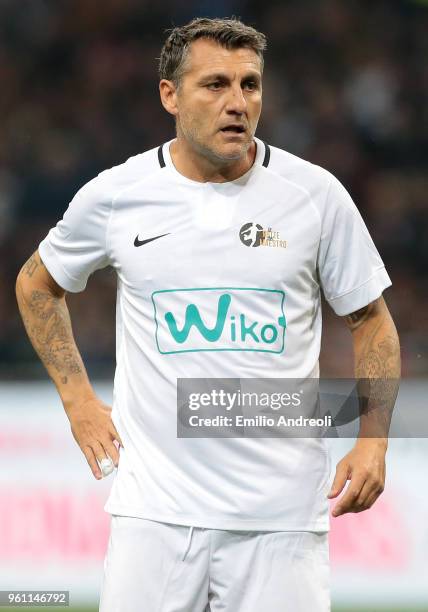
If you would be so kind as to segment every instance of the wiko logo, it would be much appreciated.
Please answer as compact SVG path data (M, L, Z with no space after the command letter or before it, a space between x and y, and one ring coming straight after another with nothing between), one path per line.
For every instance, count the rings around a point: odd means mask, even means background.
M156 327L156 342L160 353L164 354L194 351L252 351L281 353L284 349L284 340L286 324L283 307L285 298L284 292L279 290L251 288L220 287L212 288L181 289L157 291L152 294Z

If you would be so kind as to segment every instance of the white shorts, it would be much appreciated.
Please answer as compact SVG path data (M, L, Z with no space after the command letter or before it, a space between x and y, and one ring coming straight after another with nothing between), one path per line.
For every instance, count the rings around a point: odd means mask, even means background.
M260 612L264 610L271 612L330 612L330 591L328 533L302 532L280 532L231 531L182 526L129 517L112 516L110 539L104 567L104 577L99 612Z

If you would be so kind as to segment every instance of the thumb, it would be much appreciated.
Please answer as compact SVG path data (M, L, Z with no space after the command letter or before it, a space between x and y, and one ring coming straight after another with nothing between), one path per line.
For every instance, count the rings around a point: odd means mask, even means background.
M335 498L340 494L344 487L348 479L349 471L349 466L345 464L339 464L336 469L336 473L329 493L327 497L330 498Z

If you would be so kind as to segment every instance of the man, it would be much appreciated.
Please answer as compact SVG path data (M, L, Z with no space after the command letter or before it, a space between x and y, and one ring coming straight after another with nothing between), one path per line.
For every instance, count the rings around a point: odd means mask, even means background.
M352 333L358 378L399 377L398 335L381 294L391 283L379 255L356 208L343 186L328 172L254 137L261 110L264 35L236 20L197 19L183 27L173 29L162 50L160 61L160 98L165 109L175 118L177 138L100 174L77 193L64 216L20 272L17 283L18 302L30 339L57 387L75 437L95 477L101 478L99 464L110 456L118 468L106 509L113 515L100 609L104 611L223 611L234 612L330 610L328 554L328 498L337 497L350 479L349 487L333 509L333 516L369 509L384 488L387 429L369 438L367 418L361 417L360 434L351 452L338 464L332 488L328 494L330 463L324 440L301 438L177 438L177 380L181 378L317 378L321 331L320 288L337 314L344 317ZM64 294L84 290L89 274L110 264L117 271L117 360L113 412L95 396L73 338ZM229 314L233 333L223 333Z

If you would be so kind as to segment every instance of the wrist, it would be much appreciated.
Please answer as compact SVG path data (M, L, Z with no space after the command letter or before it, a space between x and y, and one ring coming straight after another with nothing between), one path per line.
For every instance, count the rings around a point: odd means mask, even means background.
M96 395L94 391L90 386L80 389L70 385L70 389L61 389L61 398L63 405L65 411L68 416L74 411L80 407L87 402L96 399Z
M355 445L358 446L368 446L368 445L377 447L386 451L388 447L388 437L366 437L360 433L356 439Z

